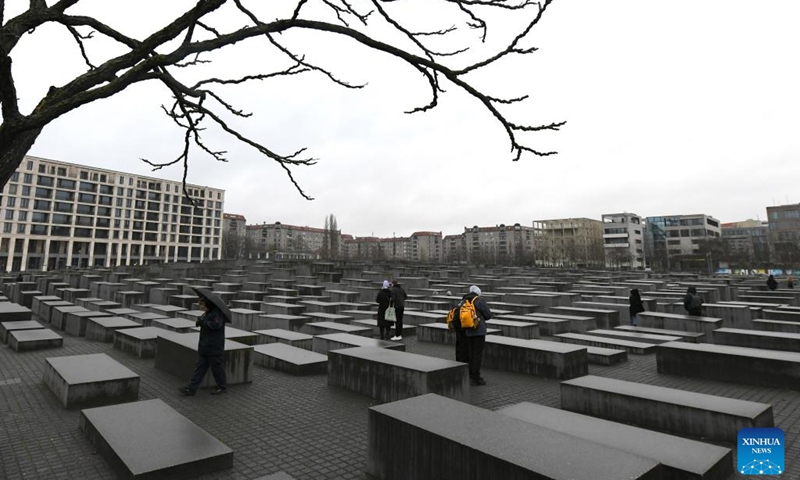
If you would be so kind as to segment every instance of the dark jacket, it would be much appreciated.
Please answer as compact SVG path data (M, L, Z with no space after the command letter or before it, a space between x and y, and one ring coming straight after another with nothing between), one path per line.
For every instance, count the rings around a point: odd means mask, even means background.
M645 306L644 308L643 302L640 295L638 291L634 291L636 292L632 292L629 298L629 315L633 316L645 311Z
M485 300L481 297L474 293L471 292L462 297L462 301L468 299L473 300L476 311L481 320L477 329L467 329L463 331L467 336L485 336L487 333L487 326L486 322L492 318L492 313Z
M396 308L404 308L404 303L407 297L407 295L400 285L393 285L391 289L391 303L390 305Z
M703 301L701 296L695 292L690 292L685 295L683 302L685 310L687 311L689 315L702 316L702 308ZM693 303L699 304L699 306L692 306ZM697 298L697 300L693 299Z
M778 286L778 282L776 281L772 275L770 275L766 282L767 286L768 286L769 290L776 290Z
M381 320L385 319L385 313L390 304L391 300L391 293L389 289L381 289L378 293L376 297L376 302L378 305L378 319Z
M201 328L198 346L198 354L205 356L216 356L224 354L225 338L225 333L224 329L225 321L224 317L221 311L215 307L203 314L195 324Z

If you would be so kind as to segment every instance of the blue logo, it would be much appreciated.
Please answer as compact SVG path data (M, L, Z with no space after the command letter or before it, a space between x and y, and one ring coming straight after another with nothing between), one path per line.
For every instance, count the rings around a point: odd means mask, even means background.
M784 470L784 431L779 428L745 428L738 431L738 449L737 447L738 472L743 475L781 475Z

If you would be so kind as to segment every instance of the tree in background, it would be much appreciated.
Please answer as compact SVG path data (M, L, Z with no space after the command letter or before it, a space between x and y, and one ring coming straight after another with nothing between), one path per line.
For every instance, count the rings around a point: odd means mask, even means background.
M341 233L338 227L338 223L335 215L331 214L325 217L323 233L323 238L321 256L325 259L333 259L338 258Z
M512 158L517 161L523 152L544 157L556 153L532 148L522 137L524 132L560 129L564 122L536 125L520 123L507 117L503 106L523 101L528 95L501 96L481 72L510 57L529 54L537 49L529 45L529 35L553 0L430 0L422 3L382 0L300 0L290 1L196 0L188 9L146 35L129 36L130 25L110 25L85 10L74 12L79 0L30 0L28 8L17 12L0 1L0 100L3 118L0 127L0 186L4 186L45 128L56 119L93 102L112 97L132 86L146 82L157 82L172 95L174 102L162 109L182 133L182 148L172 160L144 160L156 170L175 164L183 165L184 196L191 198L185 184L191 154L198 152L226 162L226 152L205 142L202 133L209 128L222 131L280 165L300 195L311 200L292 176L292 167L315 165L316 159L306 156L304 147L292 153L280 153L235 127L230 119L247 117L251 114L226 101L222 93L227 87L308 73L318 74L345 88L358 89L365 85L348 83L337 74L309 61L306 50L288 46L282 34L289 32L313 32L316 36L316 45L323 45L331 35L351 39L350 57L372 52L393 58L417 73L427 87L428 97L406 113L415 114L436 108L441 94L458 89L475 99L507 134ZM83 63L83 73L63 85L53 86L38 100L30 112L22 111L12 61L20 42L28 36L41 34L50 25L63 27L75 44L76 60ZM212 77L203 72L204 54L223 50L227 53L245 41L264 43L264 48L285 58L273 71L227 79L223 71ZM115 47L107 58L94 58L87 48L92 40ZM508 40L498 45L485 44L490 26L502 29ZM224 26L230 14L242 19L234 28Z

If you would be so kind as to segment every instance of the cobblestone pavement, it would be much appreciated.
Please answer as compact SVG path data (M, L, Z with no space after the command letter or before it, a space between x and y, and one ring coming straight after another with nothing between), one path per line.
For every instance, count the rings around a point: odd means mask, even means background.
M139 400L160 398L234 450L234 468L201 477L211 479L253 479L284 470L297 479L372 479L365 473L367 410L375 401L328 385L326 375L297 377L255 366L252 384L230 386L228 395L210 396L205 390L192 397L179 396L176 389L188 381L155 369L153 359L138 359L104 344L66 336L63 349L19 353L0 345L0 479L115 479L115 475L79 429L79 411L66 411L42 381L45 358L104 352L141 376ZM779 478L800 479L800 392L786 389L774 389L661 375L656 372L655 356L630 355L627 363L610 367L590 366L590 374L772 404L776 425L785 431L787 472ZM470 403L489 410L524 401L559 407L559 381L485 369L488 386L472 388ZM419 342L413 336L406 339L407 351L452 359L453 347Z

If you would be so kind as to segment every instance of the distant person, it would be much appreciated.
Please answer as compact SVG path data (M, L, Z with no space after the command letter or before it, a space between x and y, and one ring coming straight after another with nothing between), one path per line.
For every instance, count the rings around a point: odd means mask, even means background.
M775 279L773 275L769 275L769 276L766 282L767 287L772 291L776 290L778 286L778 282Z
M16 282L23 282L23 276L20 272L16 278Z
M226 377L224 357L225 337L225 323L230 323L230 318L226 308L221 308L225 303L209 290L194 287L199 296L198 304L204 312L196 322L196 326L201 327L198 344L196 367L188 386L178 389L181 394L187 396L193 396L199 388L207 372L210 368L217 387L211 391L212 396L226 393Z
M792 275L787 278L787 288L792 289L794 288L794 283Z
M702 309L703 301L702 297L698 294L695 287L689 287L683 301L685 310L687 311L689 315L698 316L702 316Z
M644 305L642 300L638 289L630 289L629 306L630 325L637 326L637 315L640 313L645 311Z
M459 303L459 307L467 300L472 301L480 321L476 329L463 329L456 326L456 361L467 363L469 367L470 384L474 386L481 386L486 384L480 373L482 361L482 357L487 331L487 326L486 322L492 318L492 314L485 300L480 296L481 292L479 287L472 285ZM459 320L456 324L461 325Z
M398 341L402 340L403 319L404 303L407 298L407 294L396 280L392 280L391 297L391 301L390 306L395 307L396 319L395 326L396 330L396 334L390 339L394 341Z
M384 280L382 286L382 288L378 293L376 297L376 302L378 305L377 323L380 331L380 338L384 340L388 339L391 331L391 324L385 318L386 311L391 303L390 281Z

